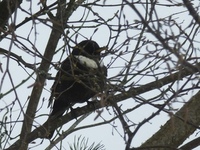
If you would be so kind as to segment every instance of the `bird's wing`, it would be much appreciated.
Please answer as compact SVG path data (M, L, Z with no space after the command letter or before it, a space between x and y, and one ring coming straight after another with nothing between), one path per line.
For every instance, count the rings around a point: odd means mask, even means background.
M90 68L89 69L87 65L82 65L84 64L80 63L78 59L70 56L62 62L61 67L56 76L55 81L51 89L51 95L49 99L49 106L51 105L55 98L56 99L63 91L64 90L70 88L76 81L84 85L85 85L85 87L89 88L97 84L94 83L98 83L102 91L103 89L104 81L107 75L107 69L105 66L101 67L98 64L99 68L98 66L99 69ZM80 73L80 77L79 75Z
M70 62L73 61L69 58L71 57L69 57L62 62L60 70L57 72L54 83L51 88L51 95L49 99L49 103L48 107L52 104L54 99L58 96L61 91L62 93L63 88L62 90L62 83L63 81L72 80L72 71L71 67L72 68L71 64L74 64ZM67 86L66 84L65 86Z

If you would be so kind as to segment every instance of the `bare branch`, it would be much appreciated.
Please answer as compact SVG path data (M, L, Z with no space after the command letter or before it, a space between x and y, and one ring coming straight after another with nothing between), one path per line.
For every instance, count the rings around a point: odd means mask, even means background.
M148 148L153 147L150 149L154 150L153 146L154 148L154 146L158 147L154 149L158 150L163 148L159 148L161 145L161 147L170 146L173 148L177 148L184 142L187 137L193 133L200 124L200 105L199 100L200 96L200 92L199 92L189 100L174 116L173 115L169 121L163 126L162 126L160 130L156 133L149 139L144 143L143 143L141 147L144 148Z
M183 2L187 8L191 16L193 17L197 24L199 24L200 27L200 15L199 17L198 13L192 5L191 1L187 0L183 0Z

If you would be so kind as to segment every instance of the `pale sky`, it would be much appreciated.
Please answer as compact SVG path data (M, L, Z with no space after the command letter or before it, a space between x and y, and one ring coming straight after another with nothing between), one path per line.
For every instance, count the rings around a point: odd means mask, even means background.
M123 131L120 123L117 119L116 121L106 125L85 129L74 133L65 138L63 146L63 149L68 149L68 143L73 144L74 136L79 137L80 135L83 137L89 138L89 143L96 142L94 143L102 142L107 150L120 150L124 149L125 145L123 138ZM26 25L21 27L16 31L19 41L32 50L33 44L42 55L43 53L49 37L50 28L41 23L32 26L32 21ZM137 147L159 129L169 118L168 114L162 113L146 124L138 131L133 140L132 146ZM98 27L98 31L94 33L95 28L87 28L78 30L79 34L77 41L79 42L84 39L81 34L88 38L92 37L100 46L106 46L109 40L109 36L117 33L112 32L111 35L108 28L105 24ZM14 85L20 84L22 80L28 77L27 72L14 61L13 60L7 61L6 57L0 55L0 61L3 65L3 70L9 69ZM28 81L22 86L16 90L20 101L15 103L12 112L11 120L15 121L15 118L19 116L20 107L19 102L22 106L27 102L27 98L31 93L33 87L29 87L34 83L35 74L33 78ZM42 94L37 114L38 115L45 114L47 115L36 119L37 123L33 123L37 126L45 122L50 111L47 107L50 94L49 90L52 85L53 81L47 80L45 88ZM0 42L0 47L7 49L11 46L11 51L16 53L29 63L37 63L41 60L37 57L32 57L23 50L16 46L20 44L16 43L17 45L12 45L9 39L5 39ZM138 123L157 110L150 105L145 105L127 115L133 122ZM116 12L120 11L120 7L92 7L98 14L100 16L106 20L112 18ZM164 18L172 14L183 10L178 8L160 6L157 10L159 11L158 18ZM108 70L108 78L117 75L122 68L111 68L113 67L125 65L126 61L122 58L114 62ZM131 28L126 32L121 33L117 40L117 44L113 47L114 49L122 43L128 34L130 37L134 37L138 36L138 31ZM135 14L129 7L125 7L123 12L130 24L139 18ZM29 12L36 12L40 7L37 5L38 1L33 1L32 6L30 11L30 2L24 1L21 6L24 9ZM34 144L30 144L30 147L37 146L31 150L45 149L49 145L49 140L45 140L40 145L41 139L36 139ZM81 126L93 124L103 121L100 117L94 121L96 113L92 113L88 118L81 123ZM4 97L0 102L0 108L12 103L15 99L15 94L13 93ZM183 27L187 25L191 18L187 13L177 14L178 21L181 22ZM6 75L3 84L2 89L0 89L0 93L6 93L12 86L8 75ZM75 21L80 18L84 11L84 8L80 8L70 17L69 22ZM138 104L132 98L121 103L123 108L127 108ZM108 120L114 116L112 108L109 108L111 115L104 107L103 117ZM18 9L17 23L21 22L27 16ZM14 125L14 132L13 136L21 132L21 122ZM153 91L140 95L146 98L153 97L156 90ZM111 57L117 57L110 54L103 59L105 65L109 64ZM53 61L56 62L61 59L62 51L61 51L54 56ZM128 48L133 50L137 41L132 40ZM140 81L141 85L155 80L152 78L147 79ZM71 124L75 122L74 120L63 126L63 129L68 129ZM62 47L64 44L63 36L59 42L58 48ZM56 71L53 67L48 71L55 77ZM117 17L108 23L113 24L117 24L118 22ZM71 38L75 41L76 37L73 30L70 30L70 35L74 35ZM184 97L185 101L195 93L189 93ZM119 0L111 1L111 4L116 3L116 4L122 2ZM88 20L95 18L97 18L89 13ZM139 9L142 13L145 9L138 4ZM147 35L148 39L155 40L151 35ZM0 73L0 81L1 83L4 74ZM108 46L112 46L114 41L115 40L111 40ZM124 55L126 60L130 59L129 55ZM32 44L25 39L24 40L20 37L28 38ZM28 73L31 74L33 70L27 69ZM141 53L146 53L145 49L141 49ZM67 57L67 53L63 56L62 60ZM81 107L87 103L76 105ZM175 107L178 107L183 104L176 104ZM117 126L117 131L111 126ZM15 140L8 142L12 144ZM20 121L23 115L20 114ZM198 4L198 0L194 1ZM105 4L109 4L107 0ZM174 29L174 33L176 33L176 29ZM140 59L141 55L137 57ZM72 23L68 24L72 26ZM139 70L141 66L137 68ZM9 125L8 128L12 128ZM54 2L53 0L49 2ZM144 62L144 64L149 62Z

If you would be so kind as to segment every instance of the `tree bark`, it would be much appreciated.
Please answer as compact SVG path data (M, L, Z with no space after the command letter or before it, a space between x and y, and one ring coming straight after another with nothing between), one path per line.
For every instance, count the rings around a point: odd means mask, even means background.
M151 150L156 150L173 149L177 149L189 136L190 135L197 129L200 124L200 92L199 92L189 100L176 114L171 117L164 126L162 126L160 130L144 143L142 144L140 148L151 148Z

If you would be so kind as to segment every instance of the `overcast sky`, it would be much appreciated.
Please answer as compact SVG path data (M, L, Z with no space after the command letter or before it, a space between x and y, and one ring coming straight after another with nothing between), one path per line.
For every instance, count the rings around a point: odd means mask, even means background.
M107 150L119 150L124 149L125 145L123 138L123 131L119 121L115 121L110 124L92 128L88 128L74 133L67 137L66 137L64 146L67 150L68 143L73 144L74 137L82 136L88 138L90 143L95 142L104 144ZM40 22L32 27L32 22L17 29L16 34L21 37L28 38L32 43L28 43L26 39L19 38L21 42L31 49L32 49L33 45L43 54L50 34L50 28ZM168 120L169 116L164 113L162 113L153 119L149 124L145 124L138 132L132 143L134 147L138 146L147 139L154 133ZM84 40L84 37L91 38L97 42L101 46L112 46L113 39L110 43L108 43L110 34L108 27L102 24L94 34L94 28L86 28L79 31L79 35L77 39L78 42ZM4 72L8 68L12 76L12 80L15 86L27 77L27 73L32 74L31 70L27 69L28 73L17 64L16 61L7 61L7 58L0 55L0 61L3 65ZM38 126L44 122L45 122L50 111L47 107L50 94L49 90L52 85L53 81L46 80L46 85L41 98L37 115L45 114L47 115L36 119L38 123L33 123ZM0 42L0 47L7 49L11 46L11 50L19 55L29 63L39 63L40 58L31 56L15 45L11 44L10 39L5 39ZM133 121L138 123L157 110L149 105L144 105L128 115ZM33 78L28 81L22 86L16 90L18 93L19 103L23 106L27 101L27 99L33 88L29 86L34 83L35 75L33 75ZM100 16L106 20L112 17L116 13L120 11L120 7L92 7ZM182 7L167 7L161 6L157 8L159 18L163 18L169 16L170 14L180 12ZM114 63L108 70L108 76L109 78L118 74L121 68L111 68L114 67L124 65L125 63L124 59L120 59ZM32 6L29 1L24 1L21 6L24 10L33 13L39 10L39 6L37 5L38 1L32 1ZM4 80L2 88L0 93L5 93L12 87L9 76L7 74L4 79L4 74L0 73L0 81ZM134 12L129 7L125 7L123 12L130 24L131 23L138 19ZM100 117L94 121L96 113L92 113L88 118L81 123L81 126L93 124L103 121ZM15 99L15 94L13 93L8 95L0 101L0 108L12 103ZM182 22L182 26L187 25L191 18L187 13L177 14L177 21ZM33 150L44 149L49 144L49 140L45 140L40 145L41 139L39 139L29 146L39 145L31 149ZM69 22L73 22L80 18L84 11L84 8L78 8L69 19ZM12 109L11 120L13 120L19 116L20 106L17 101ZM26 13L22 12L18 9L16 21L16 25L26 18ZM112 108L109 109L109 113L104 107L103 118L108 119L113 116ZM120 35L114 48L120 45L126 36L125 32ZM14 124L14 133L19 133L21 129L21 123ZM130 104L134 105L132 98L131 100L124 101L122 107L129 107ZM137 35L138 31L131 29L127 31L129 35L133 37ZM56 62L61 58L62 50L54 56L53 61ZM104 58L104 64L108 64L111 58L116 56L109 55ZM143 97L153 97L153 91L148 93L142 94ZM62 128L66 130L76 120L73 120ZM58 48L62 47L65 43L62 37L59 43ZM73 35L71 39L75 40L76 38L72 29L70 31L69 35ZM54 77L56 73L55 68L51 68L50 72ZM149 79L141 81L141 83L148 83L154 80ZM112 20L111 24L117 24L118 22L117 18ZM136 45L136 41L132 40L129 47ZM143 13L144 9L141 5L138 5L139 10ZM116 3L116 4L120 3L120 0L111 1L111 4ZM92 19L96 17L89 13L88 19ZM189 93L184 99L190 98L192 94ZM67 57L68 51L66 48L65 58L64 56L62 60ZM124 55L125 59L129 60L129 55ZM113 126L117 126L118 131L114 130ZM194 1L199 4L198 0ZM106 1L106 6L109 1ZM21 120L23 115L20 115ZM9 142L14 143L14 140ZM76 106L82 106L86 104ZM55 2L51 0L50 2ZM71 43L72 47L73 43ZM1 113L5 112L5 110Z

